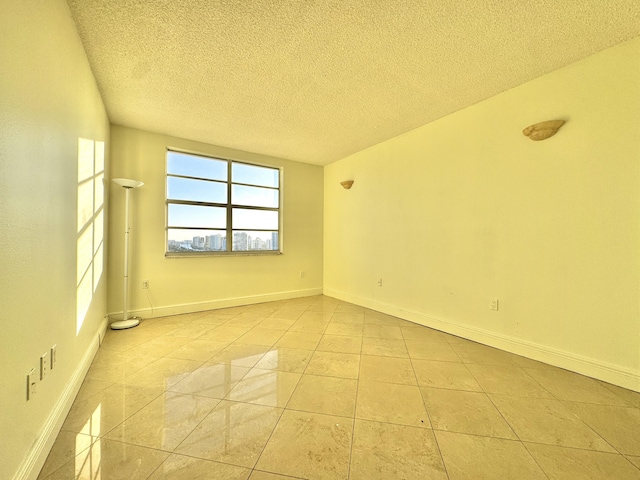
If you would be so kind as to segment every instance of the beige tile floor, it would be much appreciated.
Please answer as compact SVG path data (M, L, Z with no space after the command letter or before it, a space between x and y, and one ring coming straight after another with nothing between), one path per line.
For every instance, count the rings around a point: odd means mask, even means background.
M640 394L324 296L320 296L147 320L135 329L108 332L41 473L39 479L214 479L248 480L325 479L519 479L640 479Z

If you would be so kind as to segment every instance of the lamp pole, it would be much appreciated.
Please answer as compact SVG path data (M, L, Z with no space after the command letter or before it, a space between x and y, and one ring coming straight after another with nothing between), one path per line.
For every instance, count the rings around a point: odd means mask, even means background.
M129 252L129 233L130 229L129 222L129 213L130 191L134 188L142 186L143 182L135 180L120 178L116 178L112 180L125 189L125 217L124 240L124 264L123 287L123 320L114 322L110 324L111 329L118 330L135 327L140 323L140 319L136 317L128 318L128 274Z

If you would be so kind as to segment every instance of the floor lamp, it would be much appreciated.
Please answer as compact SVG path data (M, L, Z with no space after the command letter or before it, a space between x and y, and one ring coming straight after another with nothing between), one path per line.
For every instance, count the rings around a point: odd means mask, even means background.
M121 178L116 178L112 181L125 189L125 218L124 241L124 286L123 309L123 320L114 322L110 324L110 328L116 330L131 328L137 326L140 322L140 318L134 317L128 319L128 264L129 260L128 256L129 236L129 201L130 191L134 188L141 187L144 183L136 180Z

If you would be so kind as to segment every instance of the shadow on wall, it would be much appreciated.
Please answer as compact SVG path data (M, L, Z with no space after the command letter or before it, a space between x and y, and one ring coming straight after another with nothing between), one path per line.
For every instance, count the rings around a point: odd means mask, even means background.
M77 268L76 335L79 333L87 313L103 272L104 254L104 153L105 147L104 142L82 138L78 138L78 145L77 229Z

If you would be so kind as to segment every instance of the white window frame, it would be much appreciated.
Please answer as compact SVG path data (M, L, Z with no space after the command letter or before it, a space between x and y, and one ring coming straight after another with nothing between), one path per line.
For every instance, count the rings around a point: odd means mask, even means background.
M211 155L171 147L167 147L165 154L165 257L233 256L278 255L283 254L283 183L284 171L283 167L258 163L251 161ZM169 230L183 229L188 230L207 230L207 228L195 227L177 227L169 225L169 204L176 204L221 207L226 208L226 251L213 250L173 251L169 251ZM272 230L250 229L233 229L232 220L232 214L233 208L274 211L278 211L278 248L274 250L233 250L233 235L235 231L274 231ZM232 164L241 164L278 170L278 204L277 208L240 205L231 204L232 185L243 185L252 187L273 188L260 185L247 184L232 181ZM170 176L196 180L203 180L227 184L227 203L202 202L168 199L168 180ZM213 180L168 173L168 156L170 152L190 155L214 160L227 162L227 180ZM222 231L222 228L210 228L211 231Z

